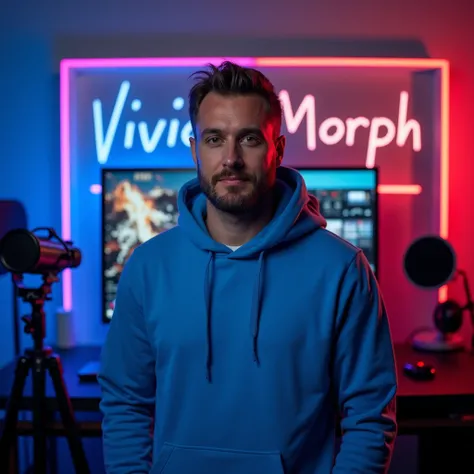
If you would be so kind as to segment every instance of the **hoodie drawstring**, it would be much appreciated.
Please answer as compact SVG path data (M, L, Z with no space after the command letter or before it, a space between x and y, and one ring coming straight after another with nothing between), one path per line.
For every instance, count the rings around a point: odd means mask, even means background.
M206 343L207 347L206 362L206 378L211 383L212 350L212 323L211 319L212 311L212 296L214 272L214 262L215 256L213 252L210 251L208 263L206 267L206 270L204 286L204 294L206 310Z
M206 379L211 383L212 371L212 303L212 294L214 279L214 268L215 254L209 251L209 259L206 268L204 286L204 292L206 315ZM258 338L261 308L261 304L263 293L264 259L265 253L263 250L259 256L257 267L257 271L252 300L250 320L250 326L252 338L252 345L254 360L259 365L258 350Z
M258 345L257 345L259 329L262 294L263 293L264 255L264 251L262 251L259 256L257 269L257 273L255 283L253 296L251 317L250 322L251 332L253 340L253 349L254 361L259 365L258 350Z

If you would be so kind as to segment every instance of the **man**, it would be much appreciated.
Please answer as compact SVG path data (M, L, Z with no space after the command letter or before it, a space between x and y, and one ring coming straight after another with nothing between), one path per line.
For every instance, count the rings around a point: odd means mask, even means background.
M197 81L190 93L190 116L194 130L191 149L199 177L183 186L179 195L179 225L136 248L121 277L114 314L104 349L101 376L105 467L109 474L312 474L387 473L396 432L395 411L396 377L387 316L377 283L362 252L326 230L316 199L308 195L300 173L281 165L286 141L280 134L281 106L270 82L261 73L228 62L197 74ZM335 433L339 417L343 442L336 456Z

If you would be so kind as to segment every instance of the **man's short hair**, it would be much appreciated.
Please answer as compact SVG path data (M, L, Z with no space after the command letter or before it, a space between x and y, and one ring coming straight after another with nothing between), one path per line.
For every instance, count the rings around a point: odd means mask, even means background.
M201 103L208 94L212 92L219 94L230 96L235 95L257 95L265 99L268 105L268 116L270 120L274 121L277 137L280 133L282 117L282 107L273 85L267 77L259 71L255 69L240 66L230 61L225 61L221 65L217 66L210 64L207 70L202 70L195 72L192 76L196 81L189 94L189 114L194 133L196 134L196 123Z

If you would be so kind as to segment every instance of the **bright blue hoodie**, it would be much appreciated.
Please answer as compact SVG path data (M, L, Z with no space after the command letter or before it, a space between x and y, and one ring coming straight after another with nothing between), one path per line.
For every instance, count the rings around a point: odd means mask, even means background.
M184 185L179 195L179 225L141 245L131 256L121 277L114 314L103 351L99 380L102 388L103 442L107 474L315 474L386 473L396 432L395 411L396 375L387 317L377 283L361 251L326 230L316 199L308 196L302 176L291 168L278 168L279 203L273 220L251 241L234 251L210 238L205 225L206 200L196 179ZM341 417L342 445L336 457L336 418Z

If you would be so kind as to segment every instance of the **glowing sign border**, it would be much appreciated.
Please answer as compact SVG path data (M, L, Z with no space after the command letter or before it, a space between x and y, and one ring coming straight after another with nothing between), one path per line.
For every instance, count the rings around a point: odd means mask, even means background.
M440 226L439 233L441 237L448 238L449 222L449 61L441 59L421 58L388 58L304 57L171 57L169 58L93 58L63 59L60 64L60 155L61 177L61 215L62 239L71 240L71 209L70 198L71 188L70 165L70 107L71 77L75 71L87 69L182 67L201 67L210 63L219 63L226 59L248 67L323 68L356 68L438 70L441 76L440 95L441 112L440 121ZM62 278L63 300L64 310L69 311L73 308L72 275L70 270L64 270ZM413 186L402 186L395 185L387 187L387 192L395 193L418 194L417 190L413 191ZM445 300L447 296L447 287L442 287L439 292L439 301Z

